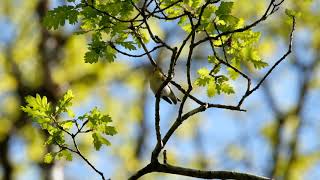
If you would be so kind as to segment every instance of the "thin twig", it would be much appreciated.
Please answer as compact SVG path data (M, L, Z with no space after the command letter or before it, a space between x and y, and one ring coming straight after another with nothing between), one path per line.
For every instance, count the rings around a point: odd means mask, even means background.
M272 14L278 10L278 8L276 8L282 4L282 2L274 5L275 0L271 0L265 12L259 19L252 23L241 28L229 31L222 32L220 35L212 37L207 37L195 43L195 46L197 46L209 40L217 40L221 37L227 35L239 32L243 32L250 29L255 26L261 22L265 20Z
M129 57L142 57L148 54L148 53L152 53L154 51L162 47L164 47L164 45L155 46L154 48L147 52L140 54L136 55L127 53L123 51L119 50L121 49L116 48L116 46L112 43L110 43L110 46L119 53Z
M104 174L95 167L85 156L83 156L79 149L77 144L75 140L75 136L72 136L72 140L74 145L76 149L76 152L75 153L79 155L93 170L101 176L102 180L105 180Z
M295 23L296 25L295 17L292 17L292 29L289 38L289 43L287 52L273 65L263 77L254 88L247 92L241 99L238 104L239 108L240 107L245 99L251 94L258 89L265 80L278 65L291 53L292 49L293 33L295 29Z

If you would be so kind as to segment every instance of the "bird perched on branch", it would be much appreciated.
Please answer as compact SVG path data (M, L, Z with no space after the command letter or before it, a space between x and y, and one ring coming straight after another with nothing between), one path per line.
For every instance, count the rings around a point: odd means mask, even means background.
M163 74L159 68L154 68L151 74L150 79L150 87L154 94L156 94L159 88L160 88L162 84L166 79L166 78ZM169 85L168 83L162 90L161 95L160 97L162 98L170 104L175 103L173 104L177 104L177 101L180 101L174 94L172 90Z

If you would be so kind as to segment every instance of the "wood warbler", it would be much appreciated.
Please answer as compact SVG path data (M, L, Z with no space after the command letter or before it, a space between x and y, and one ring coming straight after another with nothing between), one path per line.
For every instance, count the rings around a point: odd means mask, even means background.
M164 76L159 68L154 68L151 75L149 81L150 79L150 87L154 94L156 94L158 90L164 81L165 81L166 77ZM172 104L172 103L177 104L177 101L180 101L174 94L172 90L169 85L168 83L162 90L161 94L161 98L162 98L169 103Z

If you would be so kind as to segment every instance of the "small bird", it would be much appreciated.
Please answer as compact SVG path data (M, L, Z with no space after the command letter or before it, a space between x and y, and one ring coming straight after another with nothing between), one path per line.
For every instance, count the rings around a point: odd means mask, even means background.
M166 79L159 68L154 68L151 75L150 80L150 87L154 94L156 94L158 90L162 84L165 80ZM177 101L180 101L174 94L172 90L169 85L166 85L162 90L161 94L161 98L162 98L170 104L175 103L173 104L177 104Z

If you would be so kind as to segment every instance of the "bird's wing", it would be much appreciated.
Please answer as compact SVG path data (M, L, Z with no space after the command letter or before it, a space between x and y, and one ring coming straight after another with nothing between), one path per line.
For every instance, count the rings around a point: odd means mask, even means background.
M168 86L170 90L170 92L169 97L174 104L177 104L177 101L180 101L175 95L172 90L170 86L168 84Z

